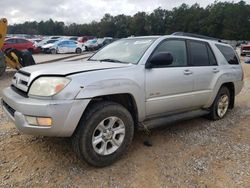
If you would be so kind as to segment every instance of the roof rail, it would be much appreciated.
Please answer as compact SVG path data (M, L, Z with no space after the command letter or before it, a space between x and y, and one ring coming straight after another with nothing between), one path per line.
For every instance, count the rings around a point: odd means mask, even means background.
M210 37L202 35L195 34L191 33L181 32L176 32L171 35L181 36L185 36L190 37L203 39L216 41L221 42L222 42L221 39Z

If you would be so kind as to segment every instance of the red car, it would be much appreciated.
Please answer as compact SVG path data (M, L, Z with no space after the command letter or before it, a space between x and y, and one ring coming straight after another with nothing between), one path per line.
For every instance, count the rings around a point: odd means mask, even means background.
M246 44L248 45L242 45L241 48L241 56L243 56L250 55L250 44Z
M38 50L35 46L34 43L28 40L21 38L8 38L7 40L6 38L3 46L3 50L10 49L8 48L13 48L19 50L28 50L32 53L34 53L38 52Z
M81 43L84 43L89 40L97 38L93 36L81 36L83 37L79 37L77 41Z

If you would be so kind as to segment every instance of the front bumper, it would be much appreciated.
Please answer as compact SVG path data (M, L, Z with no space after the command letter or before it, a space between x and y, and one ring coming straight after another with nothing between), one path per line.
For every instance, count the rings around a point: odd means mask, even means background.
M50 53L51 53L51 49L49 48L41 48L41 52L43 53L47 53L45 54Z
M7 114L14 122L17 128L23 133L27 134L47 136L64 137L70 137L73 133L82 115L90 100L89 99L81 100L48 100L38 99L26 98L18 94L9 87L3 90L3 109ZM51 127L45 127L29 125L26 120L25 115L31 116L42 117L51 117L53 122Z

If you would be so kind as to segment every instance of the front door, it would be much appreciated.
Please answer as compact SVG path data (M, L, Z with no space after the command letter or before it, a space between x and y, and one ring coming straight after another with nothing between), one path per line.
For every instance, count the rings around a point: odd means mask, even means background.
M151 117L156 116L188 110L188 109L192 108L193 98L192 91L193 93L194 85L193 74L188 65L187 53L185 40L170 39L172 40L166 40L159 44L155 51L154 51L153 55L157 53L164 52L168 52L172 54L174 60L172 64L168 66L160 67L155 67L150 69L146 69L146 77L145 81L146 91L146 113L147 117Z

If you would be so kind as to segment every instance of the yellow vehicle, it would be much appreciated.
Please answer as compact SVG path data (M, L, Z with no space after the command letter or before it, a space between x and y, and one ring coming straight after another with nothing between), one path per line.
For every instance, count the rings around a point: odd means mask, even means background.
M34 60L31 54L30 53L25 51L26 52L19 51L15 49L11 49L11 48L4 51L1 51L1 48L2 50L4 44L5 38L7 31L7 20L6 18L2 18L1 20L0 18L0 77L5 71L7 66L8 67L9 67L17 70L24 66L35 64ZM29 61L28 63L26 62Z

